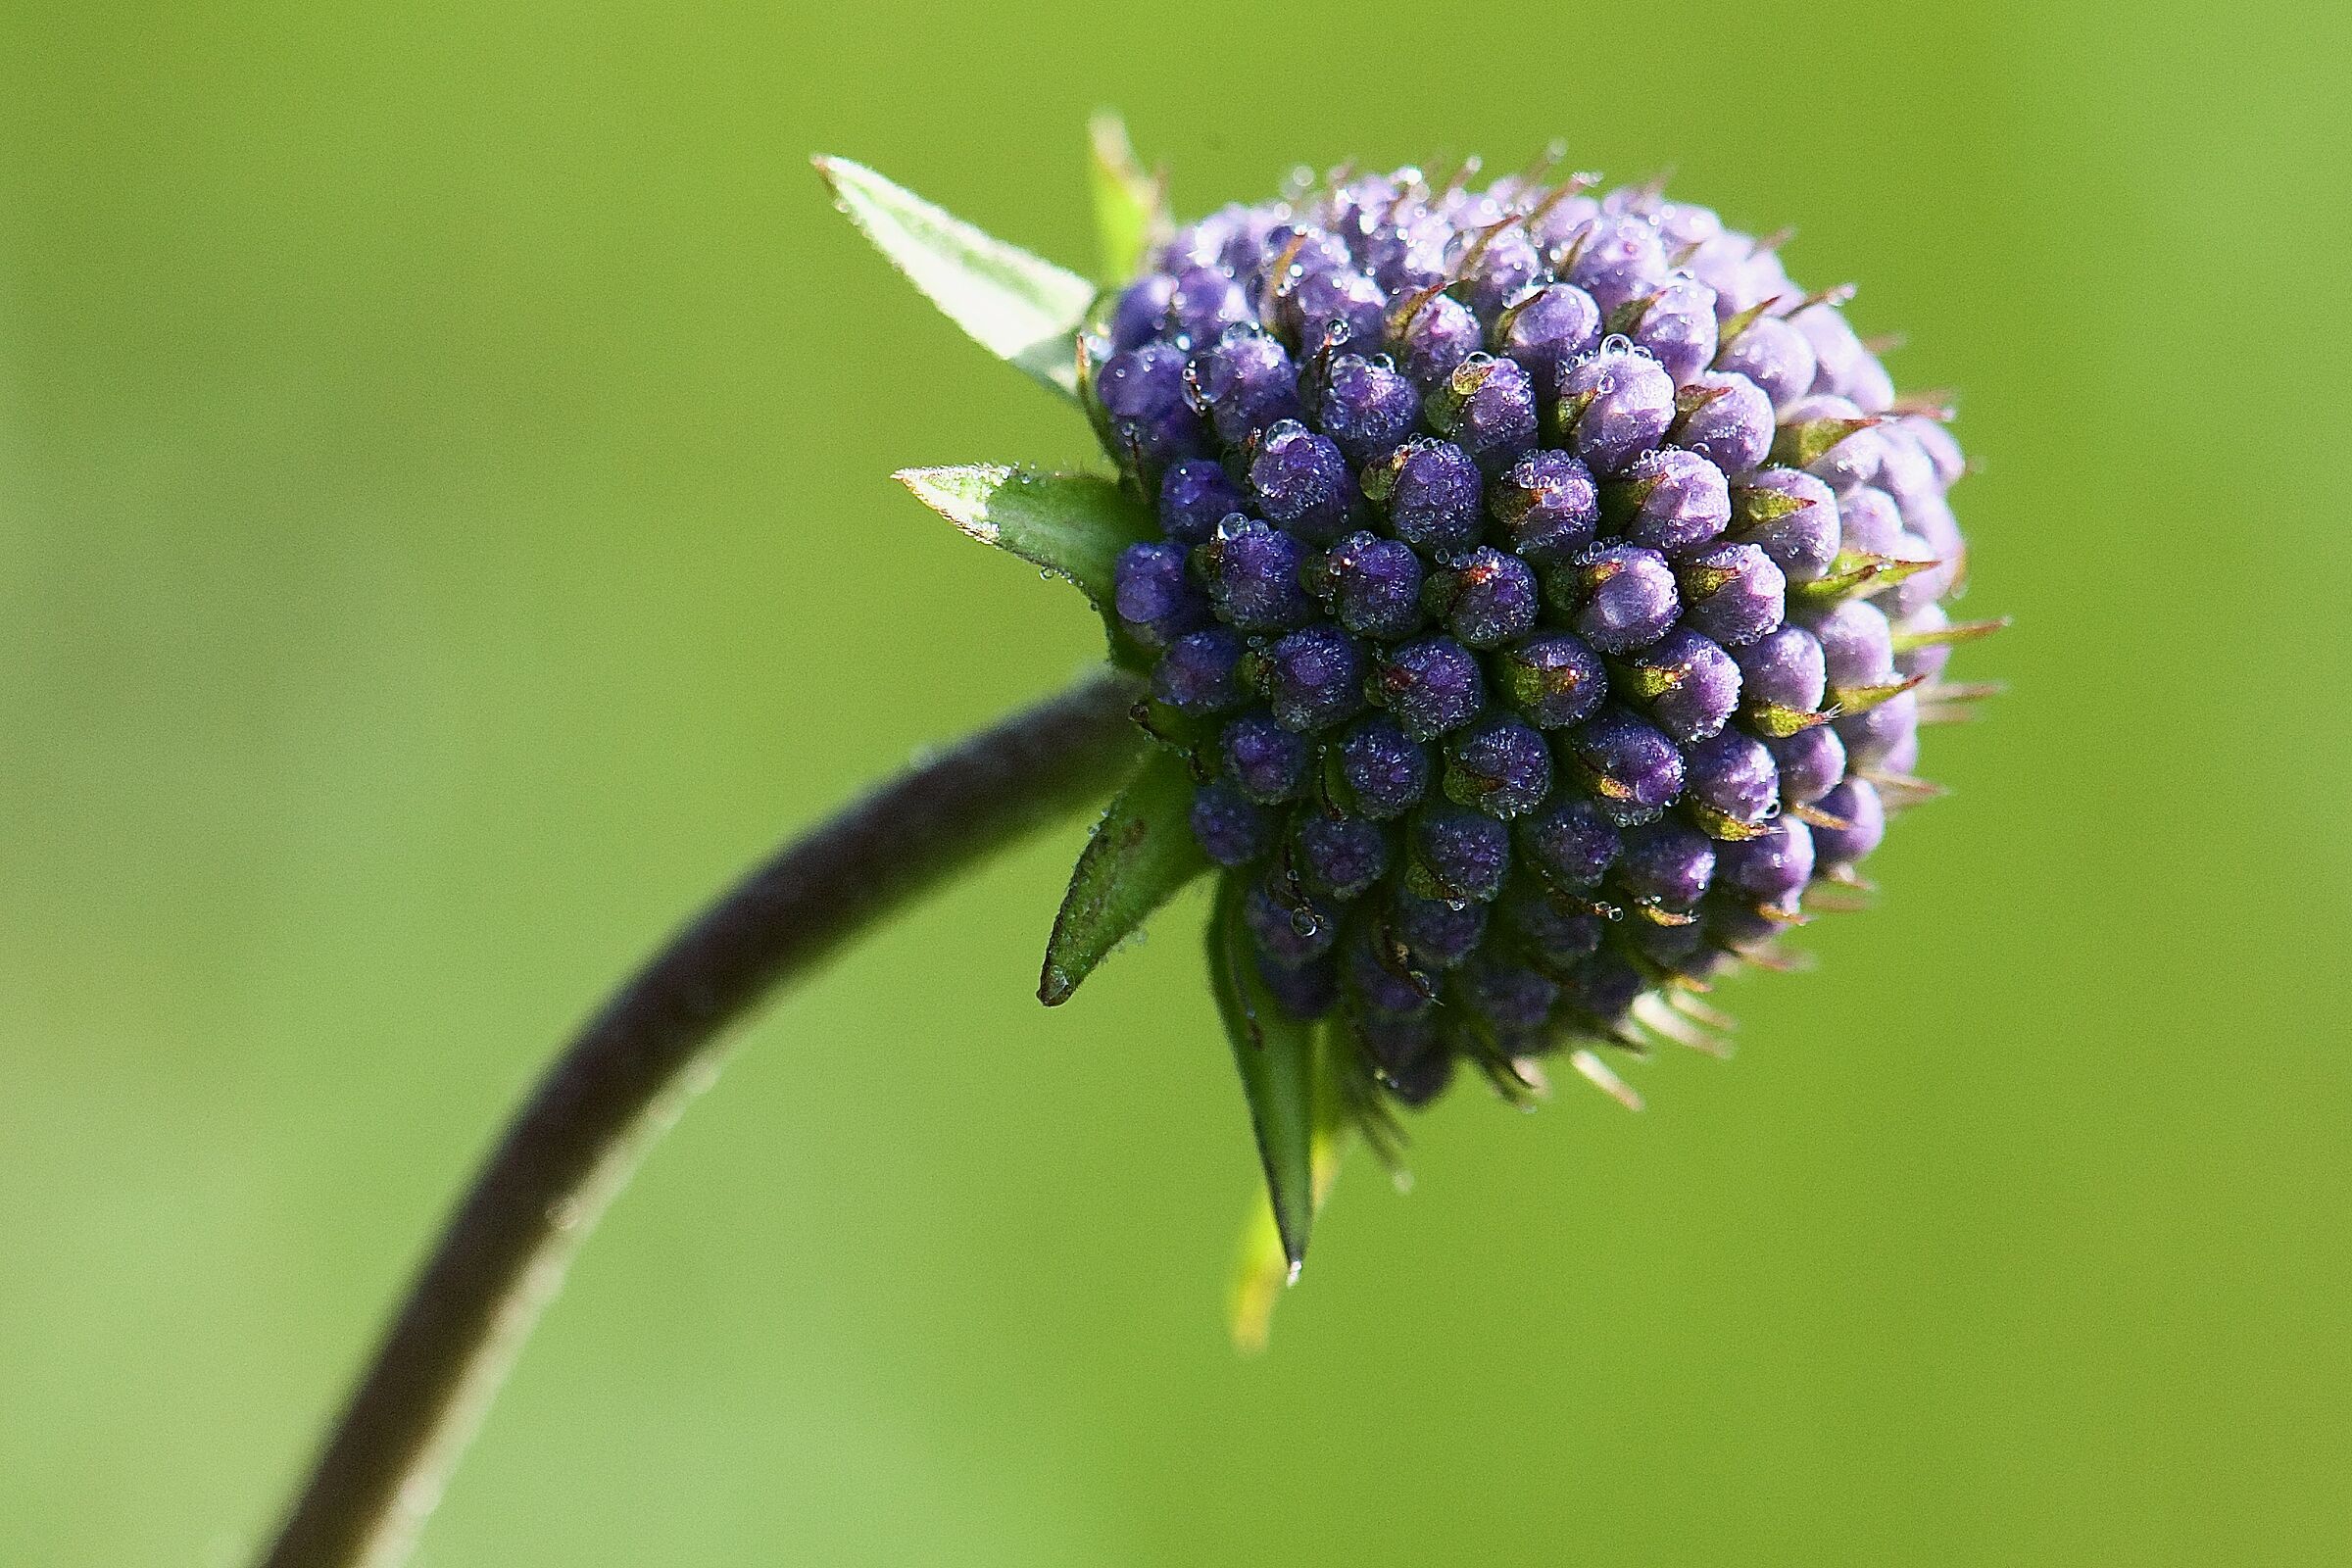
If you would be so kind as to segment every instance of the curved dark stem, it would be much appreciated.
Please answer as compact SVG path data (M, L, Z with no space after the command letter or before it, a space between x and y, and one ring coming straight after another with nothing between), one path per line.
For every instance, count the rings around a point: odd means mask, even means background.
M1126 719L1138 690L1125 678L1104 674L1027 710L921 763L780 851L688 925L608 1003L544 1075L454 1213L289 1514L264 1568L387 1568L403 1558L466 1441L580 1241L646 1146L716 1068L724 1030L780 983L801 974L900 904L1037 826L1109 793L1133 763L1143 740Z

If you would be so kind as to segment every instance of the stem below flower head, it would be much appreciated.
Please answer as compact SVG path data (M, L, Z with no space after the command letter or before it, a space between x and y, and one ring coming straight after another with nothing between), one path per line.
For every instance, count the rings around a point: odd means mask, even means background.
M449 1473L588 1230L643 1152L718 1064L725 1028L784 981L799 976L901 904L1037 826L1108 794L1131 767L1144 739L1126 720L1138 688L1126 677L1103 674L1013 716L906 772L780 851L688 925L605 1005L546 1073L459 1205L296 1501L263 1568L388 1568L404 1559Z

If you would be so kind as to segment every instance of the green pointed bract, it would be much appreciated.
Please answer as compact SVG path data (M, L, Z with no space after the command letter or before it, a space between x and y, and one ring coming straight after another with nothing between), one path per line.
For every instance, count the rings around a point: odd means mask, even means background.
M1258 973L1242 916L1246 878L1230 874L1222 880L1206 935L1212 988L1230 1041L1248 1103L1265 1177L1274 1223L1291 1277L1301 1267L1313 1219L1313 1153L1316 1090L1316 1025L1294 1018L1279 1005Z
M1883 422L1877 416L1851 418L1825 416L1780 425L1770 451L1770 463L1798 469L1808 467L1849 436Z
M1123 121L1114 112L1102 111L1089 121L1090 178L1101 250L1101 281L1107 287L1117 288L1137 276L1150 250L1166 239L1173 226L1167 210L1165 177L1146 172L1137 157Z
M1969 622L1959 622L1930 630L1894 633L1890 643L1895 652L1909 652L1928 647L1955 645L1984 638L2006 628L2011 622L2009 617L2004 617Z
M1940 564L1933 560L1891 558L1860 552L1845 552L1837 557L1821 577L1788 586L1787 601L1790 608L1824 612L1848 599L1868 597Z
M1094 283L964 222L861 165L847 160L820 156L811 160L832 190L840 209L941 311L988 350L1066 396L1077 396L1074 338L1097 294Z
M1721 353L1729 349L1747 328L1780 302L1777 296L1760 301L1740 312L1722 323L1718 334L1719 349L1716 363L1720 365Z
M1907 679L1876 684L1832 688L1828 699L1840 716L1850 716L1866 712L1921 685L1926 676L1915 676Z
M1045 472L993 465L903 469L894 475L921 501L974 540L1005 550L1077 586L1101 612L1117 648L1123 641L1113 606L1115 565L1127 546L1158 536L1152 513L1110 479L1093 475Z
M1263 1350L1269 1340L1272 1314L1293 1272L1270 1202L1261 1195L1253 1195L1228 1297L1228 1326L1235 1347L1246 1351ZM1313 1208L1317 1213L1327 1200L1351 1133L1357 1128L1344 1079L1349 1059L1348 1043L1333 1038L1333 1025L1323 1025L1316 1055L1311 1161Z
M1040 1001L1051 1007L1064 1002L1108 954L1171 897L1209 866L1188 823L1195 784L1185 760L1170 750L1153 746L1136 776L1112 803L1080 857L1049 940L1039 990Z
M1831 714L1791 708L1781 704L1765 702L1750 704L1742 710L1742 716L1750 728L1767 737L1779 739L1788 737L1829 721Z

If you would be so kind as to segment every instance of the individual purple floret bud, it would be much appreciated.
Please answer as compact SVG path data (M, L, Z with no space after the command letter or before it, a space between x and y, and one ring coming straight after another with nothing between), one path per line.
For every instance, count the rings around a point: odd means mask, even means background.
M1786 580L1779 566L1755 544L1715 544L1678 563L1676 576L1684 606L1684 624L1728 648L1740 648L1780 626L1784 618Z
M1620 1019L1646 987L1642 974L1629 962L1605 951L1594 956L1566 978L1563 988L1563 1003L1575 1010L1605 1023Z
M1516 718L1490 715L1457 732L1447 743L1444 782L1446 795L1455 802L1502 819L1523 815L1541 804L1552 785L1551 758L1544 739L1537 729Z
M1186 361L1183 351L1166 343L1152 342L1106 360L1097 380L1097 392L1118 441L1121 454L1153 474L1167 462L1197 455L1201 448L1200 422L1186 398L1184 377Z
M1679 627L1649 646L1626 658L1625 683L1643 704L1653 721L1677 743L1685 746L1717 734L1737 710L1741 701L1742 675L1732 655L1710 640Z
M1916 696L1906 690L1863 711L1839 716L1834 724L1846 749L1849 769L1856 771L1882 766L1895 751L1914 742L1918 719Z
M1317 624L1287 635L1273 644L1266 657L1266 691L1275 717L1283 726L1302 732L1312 732L1347 720L1364 708L1367 665L1361 646L1335 626Z
M1483 546L1466 556L1458 565L1430 575L1423 591L1424 607L1440 618L1458 641L1475 650L1488 650L1520 637L1534 625L1540 607L1540 590L1534 573L1520 557Z
M1751 474L1735 490L1733 537L1757 546L1778 565L1788 582L1806 582L1822 576L1838 554L1840 533L1837 502L1828 484L1811 473L1772 466Z
M1231 720L1221 732L1221 746L1225 772L1245 795L1260 804L1273 805L1296 798L1304 787L1312 758L1312 745L1302 736L1279 724L1269 710L1255 710Z
M1805 337L1818 362L1813 391L1844 398L1866 414L1883 413L1893 401L1893 387L1881 363L1857 337L1839 310L1828 303L1816 303L1790 317L1790 324Z
M1190 363L1191 388L1196 405L1208 418L1219 439L1229 446L1240 446L1257 432L1281 421L1301 417L1296 367L1281 344L1262 332L1232 331Z
M1361 1012L1380 1018L1414 1018L1426 1014L1435 1002L1434 985L1429 977L1412 969L1408 955L1391 948L1367 926L1348 939L1340 952L1344 987Z
M1353 270L1322 270L1304 275L1284 297L1280 313L1284 325L1291 331L1302 357L1311 358L1327 348L1347 347L1364 355L1379 351L1384 335L1387 296L1373 279Z
M1535 245L1522 228L1515 224L1488 234L1482 242L1474 236L1469 244L1476 256L1466 255L1460 277L1461 291L1466 302L1480 318L1492 321L1545 272L1544 262Z
M1777 428L1772 405L1762 390L1742 375L1721 371L1699 373L1678 398L1676 417L1668 433L1675 445L1708 459L1728 476L1738 479L1764 462L1770 452Z
M1352 354L1339 356L1331 364L1318 410L1323 432L1334 440L1349 463L1360 468L1408 439L1416 428L1422 399L1416 387L1383 359L1373 360Z
M1122 352L1136 348L1159 332L1176 286L1174 278L1164 273L1153 272L1142 277L1122 292L1112 316L1110 333L1114 350Z
M1251 319L1252 313L1247 293L1232 276L1208 267L1193 267L1177 273L1165 313L1166 327L1175 340L1191 347L1204 347L1217 341L1227 328Z
M1454 226L1433 213L1407 209L1383 223L1368 239L1364 249L1365 264L1378 283L1393 295L1403 296L1445 282L1448 275L1444 255L1454 236Z
M1842 826L1815 824L1812 835L1816 863L1823 871L1848 871L1873 852L1883 840L1886 820L1883 803L1874 785L1865 779L1849 778L1817 802L1816 810Z
M1465 1006L1485 1019L1506 1045L1542 1032L1559 996L1559 985L1530 968L1481 959L1464 965L1460 977L1460 994Z
M1443 559L1467 551L1479 541L1484 484L1474 460L1451 443L1421 438L1409 441L1365 470L1364 487L1372 502L1386 509L1391 532L1411 546Z
M1811 629L1821 646L1827 682L1831 689L1846 689L1886 684L1895 678L1891 631L1883 612L1868 601L1848 599L1811 620Z
M1530 453L1508 467L1488 487L1488 506L1516 554L1536 566L1566 564L1592 543L1598 523L1598 493L1591 472L1581 460L1564 451L1547 449Z
M1819 724L1786 736L1768 739L1765 743L1773 755L1779 778L1779 793L1785 808L1813 805L1837 785L1845 774L1847 760L1844 745L1834 728Z
M1662 368L1646 355L1629 350L1613 350L1605 343L1600 351L1566 368L1561 373L1556 422L1568 446L1597 474L1613 473L1661 442L1677 414L1674 385Z
M1220 617L1246 632L1269 632L1300 624L1313 616L1314 606L1301 583L1301 569L1309 553L1307 545L1296 536L1262 521L1235 515L1224 520L1195 555Z
M1248 475L1262 515L1314 543L1328 543L1346 533L1359 497L1354 477L1337 444L1294 420L1286 420L1266 430L1254 450Z
M1359 636L1393 639L1409 634L1421 624L1424 572L1419 557L1403 542L1361 531L1344 538L1306 564L1304 584L1346 629Z
M1713 934L1710 925L1693 920L1689 923L1643 919L1627 923L1625 930L1627 944L1659 968L1679 972L1705 971ZM1661 911L1665 906L1649 903L1642 907Z
M1634 215L1602 216L1571 241L1564 270L1565 279L1588 292L1605 316L1636 297L1656 287L1667 275L1667 263L1657 231L1645 219Z
M1425 808L1409 822L1410 864L1406 886L1418 895L1452 902L1491 902L1500 893L1510 864L1510 831L1501 821L1467 808L1440 805Z
M1779 809L1777 765L1769 749L1754 737L1736 729L1728 729L1691 747L1686 755L1687 796L1694 811L1715 836L1736 837L1768 821Z
M1596 952L1604 936L1603 921L1587 901L1564 899L1534 883L1522 882L1506 892L1499 906L1512 930L1521 937L1539 960L1555 968L1575 963ZM1616 841L1614 828L1609 830L1612 847Z
M1422 897L1400 887L1393 895L1390 910L1389 934L1405 947L1415 966L1436 970L1453 967L1475 951L1487 929L1488 909L1484 904Z
M1237 273L1247 276L1252 273L1262 289L1288 290L1308 277L1336 273L1352 269L1354 256L1342 237L1319 227L1287 221L1268 230L1253 262L1236 267Z
M1607 546L1591 551L1571 566L1555 574L1548 586L1553 605L1569 611L1570 624L1591 646L1605 653L1621 653L1653 642L1674 624L1681 608L1675 572L1659 552L1631 546Z
M1558 388L1561 368L1595 349L1601 337L1601 313L1589 295L1570 284L1552 284L1538 290L1513 303L1496 321L1493 336L1494 348L1524 366L1541 393Z
M1714 362L1717 370L1740 374L1760 388L1776 410L1788 408L1811 392L1816 370L1815 355L1808 339L1786 319L1766 314L1750 320L1737 335L1724 342Z
M1840 552L1892 557L1900 547L1904 526L1901 511L1891 495L1883 490L1865 485L1839 496L1838 503L1840 524Z
M1591 889L1596 887L1621 851L1621 834L1613 818L1594 803L1580 796L1570 796L1519 823L1519 841L1523 855L1539 874L1555 889Z
M1379 825L1360 817L1341 815L1310 809L1301 812L1296 829L1294 866L1301 881L1314 892L1335 900L1348 901L1359 897L1387 872L1391 858L1388 835Z
M1405 735L1420 741L1434 740L1475 718L1485 703L1484 679L1475 656L1448 637L1428 637L1395 647L1383 656L1374 675L1378 698Z
M1428 396L1424 414L1431 427L1454 442L1487 473L1498 472L1534 448L1538 427L1536 393L1528 372L1514 361L1474 353L1463 360Z
M1627 830L1622 854L1615 868L1616 879L1637 902L1674 910L1689 910L1704 896L1717 866L1714 843L1705 835L1669 820Z
M1670 738L1622 708L1605 707L1592 718L1566 735L1563 761L1571 762L1603 814L1622 827L1655 819L1683 791L1685 762Z
M1685 449L1666 448L1642 456L1619 479L1604 487L1604 509L1629 543L1667 553L1690 550L1712 540L1728 525L1731 515L1730 488L1722 470L1702 456Z
M1118 557L1114 568L1114 607L1122 624L1145 648L1162 650L1177 637L1208 623L1209 603L1187 573L1187 550L1177 543L1144 542L1128 546Z
M1184 635L1173 642L1152 671L1153 694L1159 701L1188 714L1205 715L1229 711L1246 704L1250 695L1238 672L1246 647L1240 635L1219 625Z
M1379 1077L1396 1101L1409 1108L1425 1107L1443 1095L1455 1073L1455 1059L1423 1019L1403 1025L1367 1020L1360 1035L1379 1061ZM1409 1053L1397 1041L1401 1034L1420 1045Z
M1249 499L1227 474L1222 464L1210 459L1188 459L1170 465L1160 478L1158 513L1162 528L1169 539L1192 547L1205 542L1224 517L1245 511Z
M1817 393L1799 401L1781 413L1781 427L1776 436L1777 461L1803 467L1840 493L1875 481L1884 466L1886 448L1873 421L1850 400Z
M1274 811L1249 800L1232 784L1219 778L1202 785L1196 791L1190 816L1193 833L1209 859L1226 867L1242 866L1264 857L1274 845L1280 822Z
M1339 748L1339 769L1357 812L1379 821L1396 817L1420 803L1432 782L1433 763L1425 746L1411 739L1386 714L1374 714L1361 720L1348 731Z
M1777 819L1758 837L1716 845L1717 887L1746 895L1762 904L1780 907L1791 906L1811 876L1816 862L1812 831L1805 823L1792 817Z
M1279 1006L1286 1012L1304 1021L1319 1018L1332 1011L1339 1000L1339 970L1335 959L1329 956L1298 966L1286 966L1273 961L1261 952L1255 957L1258 973Z
M1276 964L1291 968L1310 963L1334 950L1339 938L1341 925L1338 910L1260 879L1251 881L1243 899L1242 917L1258 952Z
M1500 697L1544 729L1564 728L1580 722L1595 710L1607 694L1607 676L1601 661L1580 638L1565 632L1541 632L1497 654L1494 670Z
M1693 278L1670 279L1661 289L1627 304L1620 313L1624 330L1638 347L1649 352L1678 387L1688 384L1710 365L1717 353L1718 327L1713 290Z
M1825 698L1828 676L1823 647L1811 632L1799 626L1785 625L1734 654L1741 673L1743 701L1752 713L1773 713L1788 717L1818 712Z
M1445 293L1430 295L1414 293L1391 311L1386 329L1393 353L1405 375L1426 392L1445 380L1470 355L1479 349L1483 334L1476 318L1467 307Z

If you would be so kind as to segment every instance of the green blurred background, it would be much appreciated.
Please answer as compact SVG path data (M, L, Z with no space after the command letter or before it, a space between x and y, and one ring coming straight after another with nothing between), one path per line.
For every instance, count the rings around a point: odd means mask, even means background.
M1084 458L1084 426L936 318L825 205L806 155L845 152L1047 254L1086 264L1082 117L1116 102L1189 212L1268 190L1293 162L1520 159L1559 134L1579 166L1651 175L1753 227L1796 221L1799 277L1863 280L1861 329L1907 331L1903 382L1962 388L1977 612L2019 617L1962 667L2015 686L1988 723L1932 734L1927 769L1958 788L1893 835L1874 914L1814 928L1820 973L1732 987L1743 1052L1637 1068L1642 1116L1578 1089L1531 1117L1465 1091L1419 1123L1410 1196L1351 1168L1264 1359L1227 1349L1218 1298L1253 1164L1184 906L1054 1015L1029 990L1077 822L907 917L767 1016L590 1247L425 1541L428 1564L2319 1563L2352 1559L2346 916L2346 322L2348 24L2335 4L1618 7L1507 13L1421 6L684 6L6 5L0 19L0 1563L234 1564L257 1540L463 1174L565 1027L674 919L776 838L910 755L1068 678L1097 647L1076 601L931 520L883 477L906 463Z

